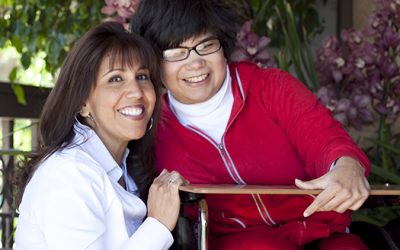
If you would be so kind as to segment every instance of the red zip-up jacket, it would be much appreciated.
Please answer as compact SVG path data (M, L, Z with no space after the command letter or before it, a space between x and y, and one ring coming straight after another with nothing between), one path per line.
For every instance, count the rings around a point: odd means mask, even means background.
M332 163L341 156L349 156L359 161L366 169L366 175L369 171L369 163L367 157L355 144L338 122L333 119L329 110L322 106L313 94L299 81L287 73L276 69L262 69L251 63L230 64L234 101L229 121L220 143L216 142L197 128L182 126L168 105L168 95L163 95L163 113L158 129L156 145L156 165L158 170L165 169L178 171L193 184L254 184L293 185L295 179L310 180L321 176L328 172ZM272 234L286 238L298 245L302 245L315 239L328 236L331 232L343 232L350 223L350 213L318 212L307 218L303 218L303 212L315 198L310 195L208 195L206 199L209 207L210 235L262 228L270 228Z

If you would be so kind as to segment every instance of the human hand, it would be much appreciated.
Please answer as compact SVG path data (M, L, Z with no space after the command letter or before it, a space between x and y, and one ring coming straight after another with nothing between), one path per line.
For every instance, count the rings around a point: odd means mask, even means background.
M148 209L148 216L156 219L164 225L171 231L173 230L176 224L179 214L180 204L179 191L178 189L180 185L185 185L189 183L176 171L169 172L164 169L159 176L155 178L155 179L150 187L148 199L147 203Z
M295 182L296 186L302 189L321 189L323 190L309 206L304 210L304 217L307 217L318 211L335 211L339 213L344 213L347 209L356 210L364 203L364 201L368 198L370 186L364 174L364 169L359 162L349 157L341 157L336 161L336 165L326 174L316 179L308 181L302 181L296 178Z

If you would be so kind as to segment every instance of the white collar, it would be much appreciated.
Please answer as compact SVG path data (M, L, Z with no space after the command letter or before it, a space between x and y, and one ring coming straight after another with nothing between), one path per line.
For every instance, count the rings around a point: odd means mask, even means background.
M202 117L211 113L219 107L224 99L227 93L229 93L231 89L231 78L229 70L229 67L226 67L226 76L224 82L221 87L216 94L209 99L204 102L200 103L190 104L186 104L182 103L175 99L171 92L168 91L169 104L172 110L174 111L178 118L189 117L187 118L194 117ZM182 122L185 123L185 121Z
M90 155L95 161L101 163L100 165L105 171L112 181L116 182L120 179L123 174L123 169L126 169L126 159L129 153L129 149L125 149L123 156L122 163L123 166L119 166L119 165L114 159L104 144L98 136L93 129L79 122L75 122L74 127L75 136L73 140L73 145L80 147L84 151Z

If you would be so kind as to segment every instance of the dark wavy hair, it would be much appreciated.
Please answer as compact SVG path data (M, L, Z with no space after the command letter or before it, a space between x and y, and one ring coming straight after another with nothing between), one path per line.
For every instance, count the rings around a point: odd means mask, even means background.
M200 35L209 32L219 39L223 48L225 58L229 59L235 47L236 37L239 26L239 15L231 6L220 0L141 0L140 4L132 18L130 24L132 32L139 34L151 42L156 49L158 53L168 48L176 47L184 41L192 37Z
M71 146L75 133L73 127L76 119L85 124L84 118L80 117L79 112L95 86L100 66L105 56L110 56L111 67L114 63L120 63L131 68L137 61L149 69L152 82L157 96L155 108L153 114L153 125L143 138L129 142L130 154L127 160L128 172L134 179L138 187L141 198L146 200L148 189L155 175L153 163L153 149L154 135L161 110L160 97L160 90L161 82L159 74L159 58L147 41L136 34L132 34L125 30L121 24L114 22L104 22L90 30L79 40L68 54L61 68L60 73L55 85L47 99L42 111L40 122L40 149L28 156L17 176L16 205L20 204L24 190L35 171L44 160L55 152Z

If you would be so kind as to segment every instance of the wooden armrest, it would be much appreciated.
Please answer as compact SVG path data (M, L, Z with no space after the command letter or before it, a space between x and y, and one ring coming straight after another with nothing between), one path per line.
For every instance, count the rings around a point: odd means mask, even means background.
M246 185L224 184L189 184L191 185L180 186L179 190L186 192L194 193L199 194L285 194L283 195L289 194L298 195L307 194L311 194L315 195L320 193L323 190L310 190L300 189L296 186L284 185ZM400 195L400 185L371 185L370 195Z

